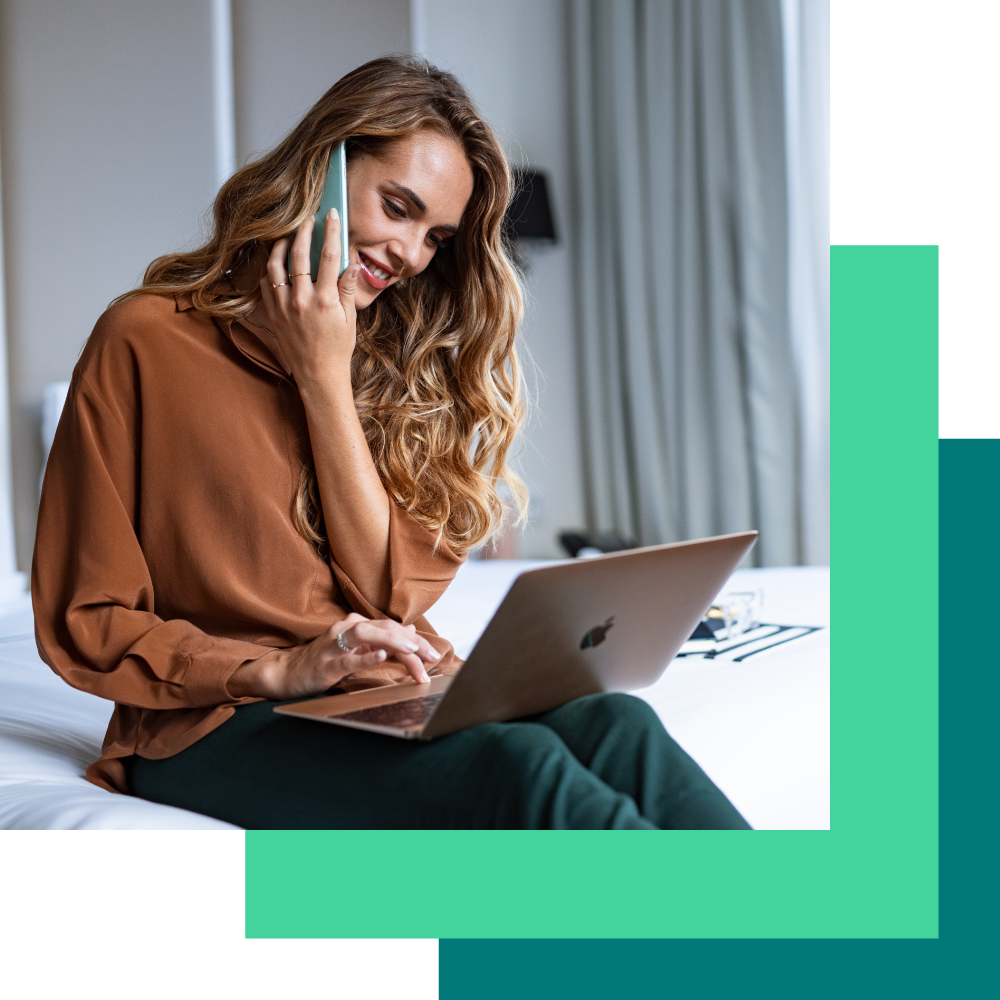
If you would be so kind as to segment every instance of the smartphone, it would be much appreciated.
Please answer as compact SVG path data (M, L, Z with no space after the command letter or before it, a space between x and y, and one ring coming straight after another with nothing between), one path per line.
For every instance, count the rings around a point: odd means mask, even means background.
M340 142L331 153L329 168L318 211L315 216L315 223L312 235L310 258L312 281L317 281L320 260L324 241L326 216L331 208L336 208L341 224L340 232L341 256L339 273L342 274L349 264L349 237L346 178L346 151L345 142ZM287 262L288 274L292 273L290 248Z

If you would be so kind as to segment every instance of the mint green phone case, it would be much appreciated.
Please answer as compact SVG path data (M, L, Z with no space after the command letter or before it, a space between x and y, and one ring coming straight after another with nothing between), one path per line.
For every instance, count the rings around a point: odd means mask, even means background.
M340 236L341 256L339 273L342 274L349 264L349 238L346 175L346 145L342 142L332 150L327 178L321 198L319 209L316 213L311 245L311 275L313 282L317 280L325 232L325 218L331 208L336 208L341 222ZM288 274L292 273L290 251L287 262Z

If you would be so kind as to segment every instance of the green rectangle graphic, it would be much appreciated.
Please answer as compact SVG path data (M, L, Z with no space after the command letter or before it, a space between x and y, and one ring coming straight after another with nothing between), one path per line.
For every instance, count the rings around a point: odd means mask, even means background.
M937 257L936 247L834 247L831 254L832 434L832 828L829 832L511 831L249 831L246 835L246 933L248 937L595 938L935 937L937 932ZM886 628L886 621L902 608L906 627Z

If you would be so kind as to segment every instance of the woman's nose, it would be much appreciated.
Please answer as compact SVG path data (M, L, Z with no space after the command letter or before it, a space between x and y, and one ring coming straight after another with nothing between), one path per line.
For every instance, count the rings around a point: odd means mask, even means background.
M398 239L391 241L387 247L388 252L395 257L405 272L412 273L420 268L420 253L422 242L419 236L415 234L412 238Z

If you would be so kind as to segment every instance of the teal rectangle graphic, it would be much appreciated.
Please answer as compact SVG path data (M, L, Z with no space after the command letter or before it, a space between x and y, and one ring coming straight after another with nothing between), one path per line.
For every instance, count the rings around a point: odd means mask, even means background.
M564 995L579 1000L602 1000L607 997L668 996L709 1000L759 996L774 1000L830 1000L896 997L925 998L989 996L996 992L995 900L1000 892L1000 871L993 861L999 810L995 794L995 719L1000 687L995 655L967 637L970 614L992 625L1000 602L1000 536L993 527L1000 488L1000 440L941 440L940 445L940 604L941 832L940 849L941 911L939 939L893 940L443 940L440 944L440 1000L508 1000L543 1000Z

